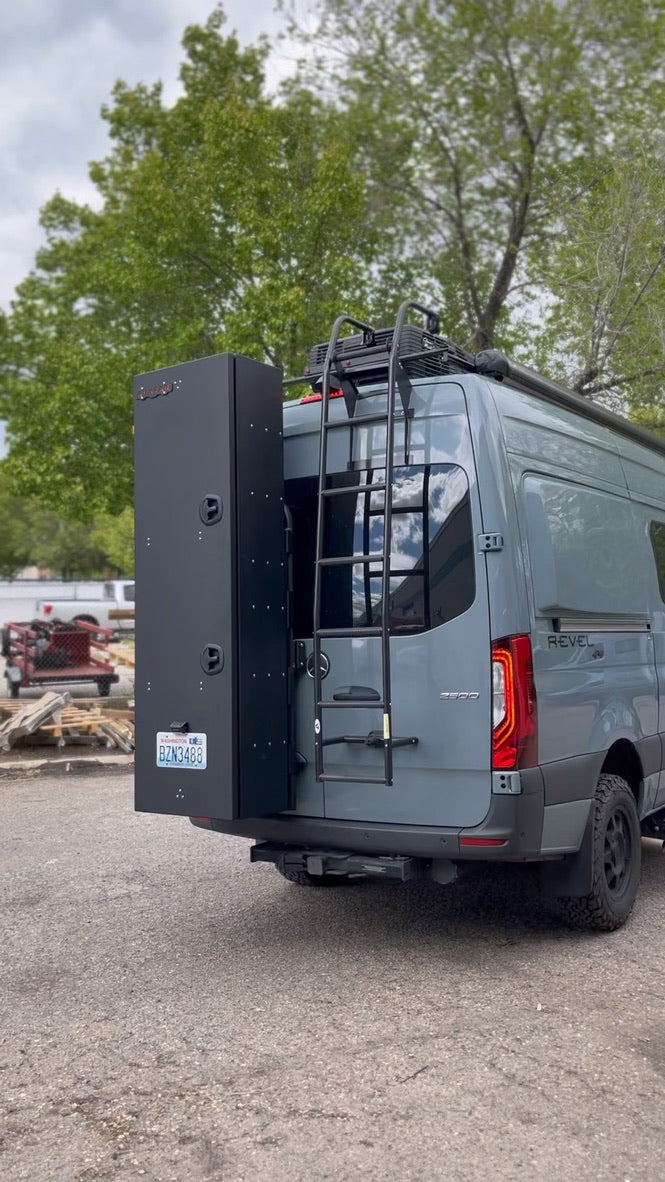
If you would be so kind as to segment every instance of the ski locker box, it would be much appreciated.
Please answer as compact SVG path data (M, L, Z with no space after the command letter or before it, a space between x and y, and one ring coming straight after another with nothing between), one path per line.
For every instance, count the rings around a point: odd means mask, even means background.
M136 758L135 803L137 810L232 820L267 815L288 806L286 565L283 493L282 372L243 357L225 353L142 375L135 380L136 648Z

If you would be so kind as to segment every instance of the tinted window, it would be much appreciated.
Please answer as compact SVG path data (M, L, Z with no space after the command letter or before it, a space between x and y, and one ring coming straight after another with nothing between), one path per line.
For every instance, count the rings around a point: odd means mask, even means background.
M392 633L420 632L445 622L467 610L476 595L472 526L467 477L457 465L442 464L396 468L394 473L390 587L390 628ZM384 493L373 489L385 479L383 470L334 474L328 480L329 487L349 490L326 499L324 551L326 557L382 553L384 524ZM322 627L361 627L381 624L383 581L380 561L325 567L322 582ZM295 604L295 633L301 637L312 634L313 573L315 552L316 480L290 482L286 494L294 516Z
M650 536L654 554L660 594L662 600L665 604L665 523L653 521L650 526Z
M604 492L573 484L528 475L524 481L525 501L533 583L537 609L558 608L599 613L629 613L642 610L648 601L644 576L644 532L639 526L631 501Z

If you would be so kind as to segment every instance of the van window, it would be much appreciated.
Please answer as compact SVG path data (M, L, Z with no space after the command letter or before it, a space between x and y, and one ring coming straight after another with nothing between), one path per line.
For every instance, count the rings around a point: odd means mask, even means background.
M665 523L656 521L652 521L650 525L650 535L654 556L661 600L665 603Z
M644 528L639 526L631 502L611 494L566 482L531 476L524 479L525 502L530 559L537 610L546 611L551 608L612 614L633 613L645 609L647 601L645 577Z
M475 572L473 538L468 482L465 472L455 464L399 466L394 471L390 591L390 629L393 634L424 632L468 610L475 598ZM383 493L372 488L384 482L384 471L376 469L332 474L328 479L329 488L348 488L349 492L325 499L325 557L342 557L347 555L380 554L383 543ZM380 563L347 564L323 569L321 627L360 627L380 625L383 582ZM294 632L300 637L312 636L317 480L309 478L287 482L286 495L294 520Z

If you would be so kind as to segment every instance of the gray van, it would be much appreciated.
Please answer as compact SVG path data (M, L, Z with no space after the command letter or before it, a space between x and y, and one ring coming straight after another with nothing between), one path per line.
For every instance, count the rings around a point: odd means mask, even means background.
M136 808L190 817L200 828L252 838L251 859L270 862L292 883L329 886L366 876L404 880L421 875L449 884L472 862L538 862L544 891L559 898L572 923L609 932L624 923L633 908L640 877L641 834L660 836L665 809L665 442L492 350L471 356L440 335L436 314L408 300L393 328L380 330L340 315L329 341L311 351L306 397L284 403L280 371L232 354L210 357L141 376L135 384L136 502ZM408 322L424 315L424 329Z

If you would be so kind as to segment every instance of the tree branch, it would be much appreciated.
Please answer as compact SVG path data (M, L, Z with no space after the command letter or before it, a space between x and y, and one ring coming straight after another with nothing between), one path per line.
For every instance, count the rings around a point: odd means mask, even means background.
M579 389L580 393L587 397L593 397L598 394L620 386L628 385L638 380L655 376L665 373L665 364L659 366L644 370L637 371L631 374L616 378L606 380L589 387L583 390Z

